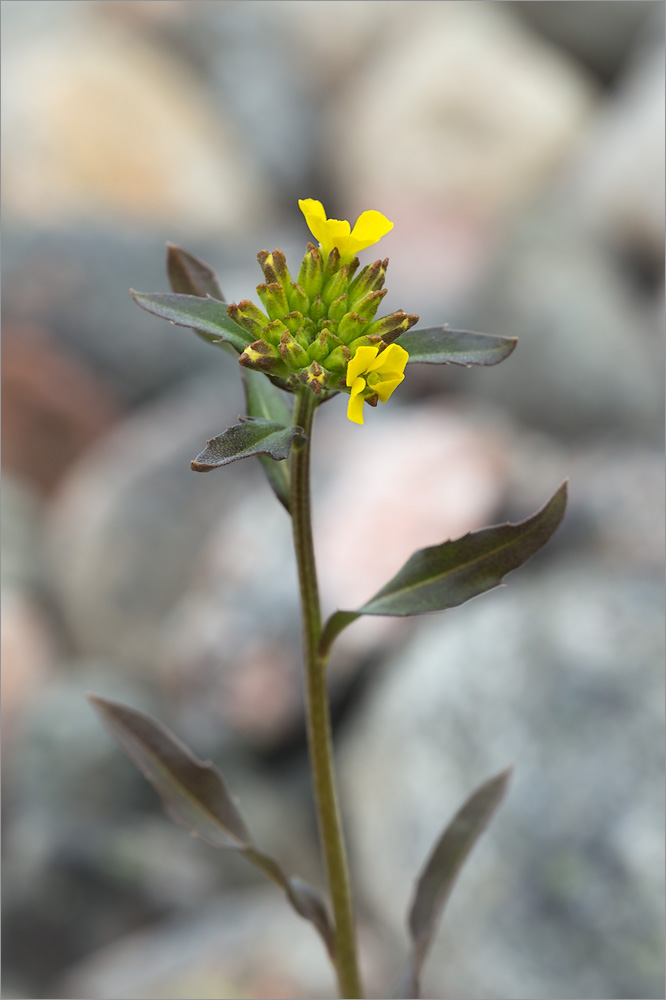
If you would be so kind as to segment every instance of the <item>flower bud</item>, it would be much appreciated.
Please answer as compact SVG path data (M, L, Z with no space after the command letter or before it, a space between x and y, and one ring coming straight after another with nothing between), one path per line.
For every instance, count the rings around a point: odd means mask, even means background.
M378 334L386 344L392 343L401 335L417 323L419 318L418 315L405 313L402 309L391 314L374 321L370 325L367 332L369 336Z
M321 368L317 361L313 361L309 367L299 372L298 378L302 383L306 385L318 396L328 382L330 377L328 373Z
M283 286L291 309L298 311L305 315L308 313L310 301L303 289L299 284L292 281L287 285Z
M307 251L300 268L297 283L308 297L312 301L320 294L323 286L323 262L321 254L318 248L310 242L307 246Z
M307 367L310 363L309 357L305 350L289 332L285 331L281 338L279 348L280 355L287 366L291 371Z
M323 272L323 280L325 285L329 282L331 278L341 267L341 262L340 253L337 247L334 246L329 253L324 265Z
M271 374L288 374L287 368L275 347L260 339L247 346L239 358L239 363L245 367Z
M362 335L367 327L368 321L354 312L348 312L343 316L338 325L337 333L342 342L347 344Z
M328 308L328 318L334 322L337 322L343 318L347 311L347 296L344 292L330 304Z
M257 292L271 320L279 319L290 311L290 307L282 285L276 282L268 284L261 284L257 286Z
M361 299L370 292L383 288L389 260L386 257L383 261L379 260L363 268L353 281L349 289L349 294L350 308L355 310L355 303Z
M373 320L381 302L387 293L388 289L383 288L369 292L364 296L356 301L355 307L354 311L367 320Z
M298 331L300 330L303 325L303 317L302 313L295 311L287 314L282 317L282 321L291 334L295 336Z
M250 300L243 300L237 304L230 304L227 309L227 313L230 319L246 331L252 336L258 337L261 333L269 318Z
M346 369L351 356L351 351L346 345L342 344L331 351L326 359L326 368L330 371L344 373Z

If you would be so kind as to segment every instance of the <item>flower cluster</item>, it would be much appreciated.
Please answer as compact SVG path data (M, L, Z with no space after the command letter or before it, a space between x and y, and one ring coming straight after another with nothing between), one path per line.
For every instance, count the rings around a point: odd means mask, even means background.
M376 242L392 228L392 223L377 211L363 212L352 231L348 222L327 219L322 204L310 199L298 202L320 247L310 242L295 281L289 271L284 254L279 250L257 254L266 281L256 287L263 309L247 299L227 307L230 318L254 338L238 359L242 365L266 373L275 383L292 391L305 384L322 399L339 390L350 393L348 416L354 422L363 424L363 401L375 406L378 400L384 402L403 379L408 354L394 341L417 322L418 317L401 310L380 318L375 317L386 291L384 285L388 259L378 260L359 271L359 260L354 254Z

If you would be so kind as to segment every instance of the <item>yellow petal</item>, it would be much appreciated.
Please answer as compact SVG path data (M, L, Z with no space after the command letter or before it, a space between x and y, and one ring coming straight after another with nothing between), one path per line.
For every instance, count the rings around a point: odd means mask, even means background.
M403 374L409 355L400 345L395 343L388 346L375 360L370 366L368 370L379 372L384 377L393 378Z
M377 242L393 228L393 223L380 212L373 210L367 210L360 215L351 233L351 239L355 245L355 253Z
M368 371L378 352L378 348L370 345L358 347L348 364L346 378L346 382L347 386L351 386L358 377L364 372Z
M379 398L382 403L386 402L398 385L403 381L405 376L401 374L395 378L382 380L373 387Z
M349 420L361 425L364 423L363 414L363 407L364 399L362 392L365 387L365 382L362 378L358 378L353 386L348 405L347 415Z

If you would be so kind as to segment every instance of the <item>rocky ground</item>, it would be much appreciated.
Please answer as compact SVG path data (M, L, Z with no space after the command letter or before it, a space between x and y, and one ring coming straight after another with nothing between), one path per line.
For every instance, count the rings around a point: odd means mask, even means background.
M569 476L568 517L551 544L502 588L452 612L420 619L359 621L343 635L331 669L331 690L369 996L386 996L405 952L404 916L414 876L444 823L478 784L511 763L515 769L507 800L460 878L426 969L424 996L470 998L663 997L663 213L663 30L655 3L207 3L4 3L3 519L4 941L6 998L331 997L334 987L318 940L240 860L197 843L164 820L153 793L101 730L84 697L91 690L152 712L225 772L259 841L305 878L321 881L305 757L296 590L287 517L251 462L200 477L188 465L205 441L235 421L243 405L236 369L225 354L135 308L127 289L166 290L161 246L169 238L213 263L229 299L251 296L259 277L255 251L278 244L295 259L306 237L295 199L319 196L335 215L381 207L396 223L383 251L391 257L388 305L420 312L423 321L520 337L517 351L498 369L417 368L388 405L370 414L362 431L346 422L340 398L319 411L314 516L326 608L367 598L416 548L534 511Z

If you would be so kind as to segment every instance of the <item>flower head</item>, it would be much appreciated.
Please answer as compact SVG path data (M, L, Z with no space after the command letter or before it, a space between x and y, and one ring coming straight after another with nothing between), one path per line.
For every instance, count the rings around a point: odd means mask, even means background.
M350 396L347 413L348 418L355 423L363 424L363 404L366 399L372 404L377 402L377 398L382 402L386 402L394 390L404 380L404 369L409 357L408 352L397 344L391 344L380 353L376 346L360 346L348 363L346 377L346 384L350 389Z
M338 249L342 264L350 262L358 252L377 242L393 228L393 223L378 211L370 210L361 213L352 231L349 222L325 218L326 214L321 202L311 199L299 200L299 206L304 215L310 231L320 244L324 255L328 256L334 247Z

